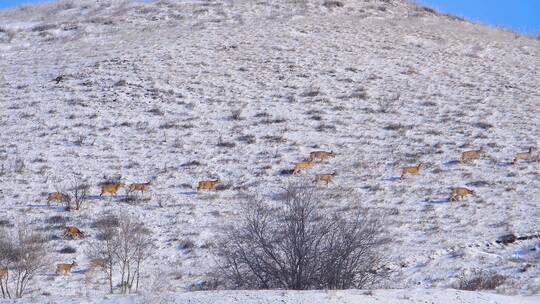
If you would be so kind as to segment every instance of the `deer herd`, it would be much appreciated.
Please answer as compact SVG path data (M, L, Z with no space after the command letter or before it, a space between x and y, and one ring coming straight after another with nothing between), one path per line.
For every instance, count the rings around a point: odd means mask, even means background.
M296 176L314 167L316 163L327 162L337 155L332 151L312 151L307 161L296 163L292 170L292 175ZM141 183L135 183L127 185L120 182L112 182L101 185L101 191L100 196L107 195L116 196L120 188L125 188L130 192L134 192L138 191L142 194L149 191L152 184L151 182ZM458 187L453 189L448 201L453 202L475 195L475 191L462 187ZM480 159L484 151L482 149L466 151L462 153L459 163L464 164ZM400 179L403 179L408 176L419 176L424 162L419 162L417 166L402 167ZM515 164L520 161L535 161L540 162L540 152L534 160L531 147L527 152L517 153L511 164ZM76 227L70 226L64 229L63 239L79 239L85 237L84 233ZM197 191L204 190L215 190L220 182L219 178L214 180L205 180L199 181L196 187ZM69 202L71 199L69 195L59 192L53 192L48 195L47 200L48 206L52 202ZM332 182L337 173L335 172L315 175L314 184L323 183L327 186ZM61 275L71 273L72 269L78 265L74 260L71 264L57 264L56 274ZM90 261L89 272L93 272L97 269L104 268L107 262L103 260L95 259ZM7 269L0 269L0 280L4 279L7 275Z

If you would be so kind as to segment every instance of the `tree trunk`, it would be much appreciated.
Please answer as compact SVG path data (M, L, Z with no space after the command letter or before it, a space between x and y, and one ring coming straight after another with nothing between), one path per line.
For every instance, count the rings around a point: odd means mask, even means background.
M6 297L6 292L5 294L3 283L1 278L0 281L0 286L4 300Z
M19 272L17 275L16 292L16 298L20 298L21 297L20 292L20 283L21 275Z
M137 262L136 271L137 271L136 280L136 287L135 292L137 293L138 291L140 275L140 261L138 258Z
M109 267L108 272L109 282L110 292L112 295L113 291L113 285L112 278L113 266L112 262L113 261L109 262Z
M11 299L11 295L10 295L8 282L9 280L9 271L6 276L5 282L5 286L6 292L8 296L9 299Z

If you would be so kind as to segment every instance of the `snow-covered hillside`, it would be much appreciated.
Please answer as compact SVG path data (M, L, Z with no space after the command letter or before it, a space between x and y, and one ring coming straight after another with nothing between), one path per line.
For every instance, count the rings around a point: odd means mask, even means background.
M45 298L50 301L56 301L67 304L76 303L130 304L135 303L181 303L204 304L231 304L235 303L248 304L272 304L276 303L295 304L323 304L352 304L356 303L377 304L401 304L420 303L443 304L474 304L481 303L504 304L535 304L540 300L540 296L510 296L481 292L433 289L411 289L409 290L367 290L323 291L227 291L172 293L164 293L157 295L129 296L108 295L103 297L68 299L60 297ZM43 303L44 297L36 297L28 300L29 303Z
M338 172L331 189L338 194L334 206L347 203L345 192L360 196L364 205L382 213L392 242L387 251L392 277L381 288L452 288L462 274L478 268L505 276L505 282L496 291L506 294L538 294L540 290L540 238L504 245L493 242L503 234L530 235L540 233L540 162L511 163L515 154L533 147L534 158L540 151L540 40L442 15L402 0L178 1L135 2L103 0L39 5L0 12L0 170L0 217L3 227L25 225L61 237L60 219L87 232L91 237L73 241L54 238L49 242L53 263L77 261L79 266L71 276L54 276L54 266L39 274L29 296L101 298L108 293L104 277L87 277L87 247L95 240L92 222L101 213L134 214L150 226L158 249L146 265L143 279L147 293L185 292L202 284L215 261L212 252L219 227L237 220L240 202L247 192L270 198L293 177L284 173L314 150L333 150L338 156L301 175L310 180L315 173ZM119 174L126 183L156 180L148 200L138 206L99 196L98 182ZM91 185L91 199L83 210L68 212L56 207L47 208L46 194L69 186L75 175L83 176ZM220 177L225 187L215 192L195 192L196 181ZM485 157L466 166L456 162L463 151L483 147ZM458 202L448 202L453 186L473 189L477 196ZM401 167L426 162L420 176L400 179ZM76 248L76 253L59 254L66 245ZM344 301L353 302L354 294L343 293ZM193 303L210 303L204 294ZM317 292L304 300L316 304ZM376 295L367 297L374 303L382 303Z

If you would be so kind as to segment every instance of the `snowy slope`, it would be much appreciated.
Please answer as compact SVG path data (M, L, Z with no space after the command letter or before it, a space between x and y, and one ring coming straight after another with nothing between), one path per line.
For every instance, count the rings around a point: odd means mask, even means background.
M357 290L333 291L236 291L169 293L157 295L149 295L125 297L108 295L102 298L75 299L55 298L46 300L61 303L95 303L120 304L143 303L181 303L204 304L230 304L234 303L253 304L279 303L312 304L326 303L347 304L359 303L372 304L394 304L417 303L446 304L472 304L481 303L504 304L534 304L540 301L539 295L530 297L500 295L484 292L476 292L452 290L429 289L414 289L410 290L371 290L367 291ZM28 299L28 303L42 303L43 297Z
M540 148L540 44L538 40L444 16L399 0L342 1L343 7L323 5L325 1L228 1L158 1L150 4L124 1L75 1L0 12L0 166L4 163L4 174L0 176L0 217L8 221L7 226L23 223L58 236L62 229L47 222L52 216L63 215L67 222L93 235L92 221L102 212L133 214L147 221L159 248L146 266L144 280L152 293L186 291L204 281L214 262L215 236L220 226L235 220L244 192L270 197L293 177L281 174L316 149L334 150L339 156L304 175L310 180L314 173L339 172L332 187L338 194L350 191L361 198L365 206L381 212L393 241L387 252L393 274L385 288L452 288L462 272L477 268L492 271L508 277L498 292L510 294L538 294L540 290L540 240L536 239L505 245L492 243L498 236L511 232L521 236L540 232L540 163L509 164L516 152ZM50 240L54 262L78 261L80 266L69 278L53 276L54 266L40 275L31 295L47 294L98 299L108 292L102 276L88 278L86 249L95 238L74 241ZM138 206L98 196L100 180L120 173L125 182L142 182L157 177L150 200ZM68 186L74 174L83 175L92 186L92 199L83 211L67 213L60 208L46 208L46 194ZM195 193L197 180L220 177L228 188L214 193ZM470 165L460 165L456 161L464 150L484 147L486 157ZM456 203L447 202L452 187L465 186L475 190L478 196ZM423 160L427 166L420 176L399 180L400 168ZM343 195L330 204L346 209L347 198ZM67 245L77 248L74 254L57 253ZM186 240L195 243L188 251L180 247ZM193 300L205 303L205 294L197 294Z

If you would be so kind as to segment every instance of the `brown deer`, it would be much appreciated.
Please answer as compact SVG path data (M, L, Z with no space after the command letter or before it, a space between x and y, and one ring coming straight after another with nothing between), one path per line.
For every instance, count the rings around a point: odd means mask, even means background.
M512 163L515 164L520 160L527 161L528 161L532 159L532 147L530 147L528 151L529 152L525 152L517 153Z
M402 179L407 175L419 175L420 170L422 165L423 165L423 162L420 162L417 166L405 167L402 169L402 173L400 178Z
M7 284L8 284L8 278L9 272L7 267L2 267L4 268L0 268L0 287L2 291L2 295L5 299L7 293L7 295L10 299L11 297ZM5 291L4 289L5 286Z
M149 191L151 185L152 185L151 181L144 183L133 183L128 186L128 188L129 192L140 191L142 195L145 192Z
M483 152L483 148L478 149L480 150L472 150L463 152L461 156L460 163L463 164L467 162L475 160L480 159L481 156Z
M64 233L63 235L64 239L68 239L69 238L74 239L83 238L85 234L76 227L72 226L69 226L64 229Z
M198 183L197 190L214 190L220 182L219 178L215 180L211 180L199 181Z
M329 152L323 151L314 151L310 153L310 156L309 160L319 161L322 162L328 159L336 157L334 156L336 155L332 152L334 151Z
M536 159L537 162L540 162L540 152L539 152Z
M109 194L112 196L116 196L118 191L121 187L125 187L125 184L121 183L111 183L109 184L105 184L101 186L101 191L100 196L102 196L105 194Z
M72 272L72 268L73 268L79 265L74 261L70 264L57 264L56 270L56 274L59 275L64 274L68 274Z
M321 182L325 182L327 186L328 186L330 182L333 182L333 178L338 174L334 171L333 173L329 174L320 174L316 175L314 182L316 183Z
M475 194L476 193L472 190L462 187L458 187L453 189L451 196L449 199L449 201L456 201L464 198L468 196L474 196Z
M4 268L0 268L0 281L6 279L7 279L8 275L8 268L6 267L2 267Z
M47 205L50 206L51 202L69 203L71 201L71 197L69 195L59 192L52 192L54 193L50 193L47 198Z
M307 162L302 162L298 163L294 166L292 175L298 175L301 171L305 171L312 168L315 164L315 160L313 159L311 159Z

